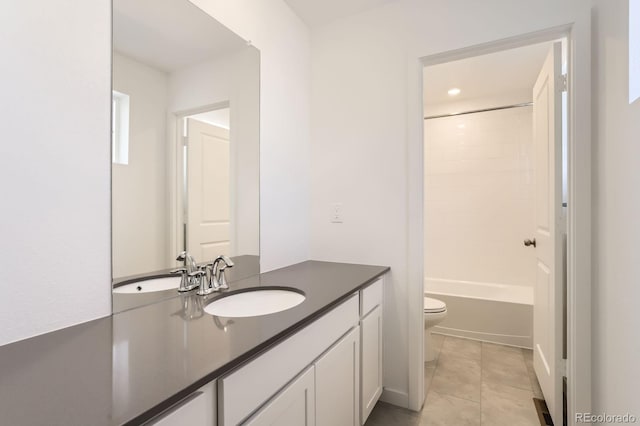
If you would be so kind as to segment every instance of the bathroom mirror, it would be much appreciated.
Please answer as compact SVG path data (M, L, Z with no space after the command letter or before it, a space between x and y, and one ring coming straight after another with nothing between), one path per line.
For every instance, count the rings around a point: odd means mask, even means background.
M259 51L187 0L113 0L112 116L112 275L115 286L133 277L166 274L180 263L175 260L178 253L186 249L199 262L210 261L223 254L236 259L250 260L252 273L258 269L259 239Z

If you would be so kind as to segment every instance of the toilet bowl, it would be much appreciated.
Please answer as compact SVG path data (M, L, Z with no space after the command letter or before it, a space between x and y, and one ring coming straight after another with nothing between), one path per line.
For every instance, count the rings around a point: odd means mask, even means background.
M431 331L433 327L443 321L447 314L446 304L439 300L427 297L424 297L424 322L425 326L424 347L424 356L425 362L435 360L435 349L431 334Z

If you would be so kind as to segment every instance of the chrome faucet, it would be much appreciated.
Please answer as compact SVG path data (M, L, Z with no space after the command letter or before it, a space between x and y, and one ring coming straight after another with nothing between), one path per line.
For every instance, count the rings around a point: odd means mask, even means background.
M229 283L227 282L227 278L224 274L224 270L228 268L232 268L234 264L232 260L226 256L222 255L218 256L214 262L214 268L218 266L217 275L215 269L214 270L214 277L218 277L218 284L219 288L229 288Z
M184 262L186 266L172 270L171 273L181 273L181 279L178 291L181 292L185 292L190 291L197 287L201 286L201 282L206 280L202 277L206 274L204 271L198 268L194 258L188 252L184 251L177 256L176 260Z
M202 270L203 268L204 276L201 278L199 290L197 291L197 295L204 296L219 290L216 288L212 287L211 283L212 281L213 270L214 262L211 262L201 266Z
M217 280L218 288L223 289L228 289L229 287L225 274L225 269L234 266L234 262L228 257L224 255L220 255L214 262L213 267L213 274L214 283L211 285L215 285ZM222 265L220 264L222 261Z
M205 275L200 282L200 288L196 294L205 295L225 289L229 288L224 272L226 268L234 266L234 262L227 256L222 255L217 257L214 261L201 266L204 270Z
M197 269L197 265L193 256L186 251L182 251L177 257L176 260L179 261L183 261L187 270L188 274L196 271Z

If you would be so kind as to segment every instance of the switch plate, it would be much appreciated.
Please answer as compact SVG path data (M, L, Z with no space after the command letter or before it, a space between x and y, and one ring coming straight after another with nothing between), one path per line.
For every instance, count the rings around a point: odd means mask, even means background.
M330 222L333 223L342 223L343 221L343 208L342 203L332 203L331 205L331 209Z

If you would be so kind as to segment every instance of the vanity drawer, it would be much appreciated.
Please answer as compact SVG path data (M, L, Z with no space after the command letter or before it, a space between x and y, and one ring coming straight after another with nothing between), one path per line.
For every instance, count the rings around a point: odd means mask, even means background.
M151 420L144 425L148 426L171 426L194 425L216 425L216 386L215 381L209 383L175 405Z
M266 402L341 337L358 324L359 318L359 296L355 293L352 297L300 331L253 360L219 380L218 392L219 398L219 426L237 425Z
M382 303L383 295L383 278L380 278L372 284L362 290L361 307L360 316L363 317L370 312L374 308Z

